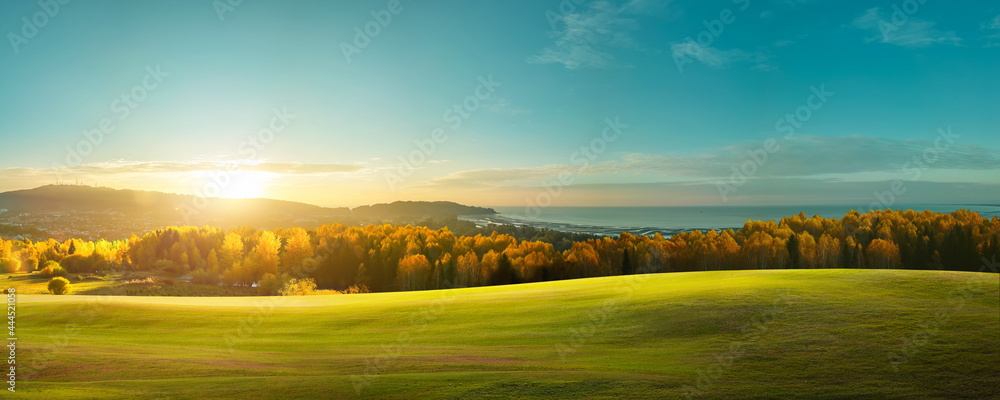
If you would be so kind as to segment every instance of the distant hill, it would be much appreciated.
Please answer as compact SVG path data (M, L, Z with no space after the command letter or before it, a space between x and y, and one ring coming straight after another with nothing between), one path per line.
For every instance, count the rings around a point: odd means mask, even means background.
M344 208L327 208L294 202L266 199L201 199L194 196L135 190L119 190L101 187L66 185L51 185L32 189L0 193L0 208L6 208L11 213L118 213L135 218L145 218L172 224L191 224L220 223L226 225L260 225L288 219L315 218L325 218L349 215L351 210Z
M487 208L467 206L451 202L444 201L430 202L399 201L387 204L377 204L369 206L361 206L351 209L355 217L371 218L398 217L402 216L409 217L425 218L439 216L475 215L492 214L497 214L495 210Z
M296 202L267 199L229 199L217 198L205 199L194 196L149 191L127 190L75 185L50 185L37 188L0 193L0 208L9 210L0 216L0 223L25 213L30 214L13 222L34 227L32 214L48 216L49 226L54 220L91 226L104 223L141 220L146 225L177 225L250 226L262 228L271 228L296 226L311 227L334 222L349 224L406 221L414 221L430 217L484 214L496 214L493 209L466 206L451 202L399 202L358 207L353 210L345 207L330 208ZM82 214L89 217L83 221L77 220ZM41 228L51 230L52 226Z

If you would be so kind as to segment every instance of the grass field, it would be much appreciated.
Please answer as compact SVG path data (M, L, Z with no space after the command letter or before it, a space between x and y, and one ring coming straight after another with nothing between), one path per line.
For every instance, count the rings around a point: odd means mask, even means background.
M71 294L88 295L188 296L251 296L257 293L257 288L218 286L220 285L194 284L185 280L173 278L159 271L138 271L123 274L118 272L98 275L92 274L68 274L64 277L70 281ZM21 272L10 274L0 274L0 282L3 288L14 288L19 294L49 294L47 286L50 279L37 272Z
M2 284L2 288L14 288L19 294L48 294L47 285L50 279L42 276L38 273L21 273L12 274L0 274L0 284ZM114 283L112 279L91 280L85 281L76 278L75 274L67 277L70 281L74 292L85 292L95 291L108 288Z
M20 295L17 322L19 380L14 398L49 399L133 399L450 398L685 398L834 398L1000 399L1000 278L997 274L888 270L771 270L680 273L588 279L509 286L420 292L278 298L264 297L115 297Z

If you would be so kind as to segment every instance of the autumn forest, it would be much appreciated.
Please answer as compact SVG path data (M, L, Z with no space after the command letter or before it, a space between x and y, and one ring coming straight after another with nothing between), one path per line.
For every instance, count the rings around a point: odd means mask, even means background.
M256 288L256 294L300 294L288 287L358 292L418 290L491 285L642 273L736 269L842 268L979 270L983 263L1000 255L1000 219L988 219L962 209L950 214L908 211L874 211L864 214L852 211L841 219L809 218L801 214L774 221L748 221L740 230L682 232L671 237L622 235L574 242L563 252L543 240L521 240L506 234L456 236L447 227L437 230L417 226L371 225L366 226L324 225L309 231L300 228L269 230L242 228L226 230L209 227L168 227L120 241L0 241L0 263L10 272L38 270L52 276L57 270L75 274L115 271L154 271L178 277L189 277L192 283L217 286Z

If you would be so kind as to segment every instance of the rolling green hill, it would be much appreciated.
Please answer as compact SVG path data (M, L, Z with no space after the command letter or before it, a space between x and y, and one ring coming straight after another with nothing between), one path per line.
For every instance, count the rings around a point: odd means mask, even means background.
M980 399L1000 397L1000 278L997 274L890 270L762 270L641 275L439 291L275 298L186 298L164 297L20 296L17 318L19 374L17 398L46 399L169 398L173 399L412 398L686 398L819 398Z

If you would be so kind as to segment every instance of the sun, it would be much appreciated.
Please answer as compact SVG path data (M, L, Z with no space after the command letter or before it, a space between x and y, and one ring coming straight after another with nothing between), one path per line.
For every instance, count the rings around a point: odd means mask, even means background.
M219 197L236 199L259 198L264 197L268 183L272 179L271 174L253 171L242 171L244 172L231 176L230 182L222 187Z

